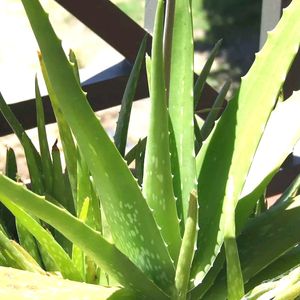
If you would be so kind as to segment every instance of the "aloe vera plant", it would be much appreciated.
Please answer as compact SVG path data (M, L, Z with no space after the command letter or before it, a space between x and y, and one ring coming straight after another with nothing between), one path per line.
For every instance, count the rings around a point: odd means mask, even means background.
M295 0L285 11L276 29L272 32L249 72L242 80L240 88L218 120L215 109L221 107L230 84L225 84L207 120L201 120L195 115L200 95L214 57L221 43L217 44L194 87L192 22L190 1L169 1L166 17L164 14L164 1L158 1L151 57L147 61L151 104L148 136L125 155L125 147L132 100L145 49L144 39L123 98L121 111L114 142L108 136L93 112L81 87L74 52L66 56L50 24L47 16L38 0L21 0L40 48L40 64L58 124L67 168L63 170L56 143L50 152L46 137L42 103L36 81L37 114L40 145L40 152L36 150L23 129L0 96L0 109L20 139L25 150L32 183L31 190L14 181L16 175L0 175L1 226L0 264L34 272L59 272L64 278L112 287L107 299L235 299L255 299L262 295L271 299L278 290L281 298L299 296L298 246L300 239L296 230L300 225L299 179L283 194L275 206L259 214L253 212L264 196L264 191L300 137L300 126L297 113L300 108L300 91L281 103L278 98L283 82L300 44L300 2ZM281 274L287 278L287 285L292 288L288 296L280 289L282 280L277 279ZM15 159L10 151L7 161L7 170L15 170ZM134 159L136 164L136 179L128 165ZM12 214L16 220L16 234L12 225ZM14 237L19 240L20 246L13 241ZM266 279L270 284L259 285ZM289 263L284 257L293 257Z

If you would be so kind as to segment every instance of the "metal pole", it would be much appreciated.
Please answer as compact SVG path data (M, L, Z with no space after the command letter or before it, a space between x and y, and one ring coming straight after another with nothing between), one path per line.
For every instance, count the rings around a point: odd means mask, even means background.
M267 32L271 30L275 27L279 20L281 16L281 0L263 0L262 7L261 23L260 38L260 49L263 46L267 38Z
M157 0L145 0L145 4L144 21L144 27L151 35L153 32L154 23L156 8L157 4Z

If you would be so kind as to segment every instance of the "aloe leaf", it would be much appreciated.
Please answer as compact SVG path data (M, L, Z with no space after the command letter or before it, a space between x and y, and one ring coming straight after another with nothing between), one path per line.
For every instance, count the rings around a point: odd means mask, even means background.
M35 85L36 103L37 121L39 141L41 157L44 158L41 160L42 166L44 183L45 185L45 189L47 193L51 193L52 189L53 180L52 169L52 164L47 137L45 123L44 111L43 106L42 100L38 84L37 78L35 78Z
M219 40L215 45L211 51L209 56L195 84L194 89L194 107L196 111L196 109L199 103L203 89L211 69L213 63L219 51L222 44L222 40Z
M15 219L14 217L8 209L1 203L0 204L0 223L8 234L11 239L17 239L17 235L16 228ZM17 168L16 157L14 152L12 148L8 148L6 152L6 154L5 175L12 179L16 181L17 179Z
M299 243L299 235L297 234L300 226L300 197L297 197L293 200L291 200L272 207L271 209L252 220L251 221L238 239L238 243L240 258L244 281L246 283L264 269L273 263L285 253ZM205 299L226 299L226 280L225 271L222 271L217 278L213 288L205 295Z
M4 234L0 229L0 246L2 254L7 258L7 255L10 255L10 259L14 261L16 267L33 272L36 272L38 269L35 264L34 264L27 259L14 245Z
M9 267L9 263L8 262L1 252L0 253L0 266L7 267Z
M44 195L44 185L42 177L42 171L39 167L38 162L36 159L36 157L32 151L30 146L31 142L29 138L26 134L23 133L21 138L25 153L30 176L31 184L31 190L40 195Z
M291 198L297 196L298 192L299 192L300 184L300 173L293 181L290 185L284 192L280 197L276 203L275 205L281 202L283 202L287 201Z
M5 175L13 180L17 181L17 165L15 153L13 149L11 148L7 148L6 155L5 173Z
M211 132L212 131L224 102L226 100L225 97L228 91L230 86L230 82L226 82L228 83L225 83L217 97L212 107L213 108L208 109L208 115L204 122L201 118L196 115L195 114L194 121L194 126L196 141L196 149L197 157L203 143L208 137ZM196 163L197 165L197 160Z
M297 299L300 294L300 286L299 282L300 278L300 266L292 270L287 274L286 274L281 278L277 280L273 280L269 282L263 283L257 287L247 295L247 299L263 299L286 300L292 300Z
M6 203L13 203L30 212L60 231L75 244L76 244L100 266L109 274L115 278L123 285L145 293L145 295L153 295L154 298L161 299L167 299L164 293L136 266L123 254L113 245L106 241L100 234L84 224L78 219L65 210L57 207L46 200L42 197L35 194L0 174L0 199Z
M201 129L205 121L199 116L196 113L194 116L194 124L195 142L195 147L196 157L197 157L200 150L202 146L203 142L202 135L201 137L201 132L200 127ZM196 168L197 166L197 158L196 160Z
M162 42L163 32L163 1L158 1L154 30L154 38L152 46L151 83L150 98L151 96L150 121L145 156L144 176L143 187L143 193L149 205L153 211L154 218L161 229L161 233L168 247L172 259L177 262L181 240L174 196L170 161L168 125L168 114L166 101L163 60L163 46Z
M22 132L23 134L24 130L20 122L18 121L8 105L6 103L1 93L0 94L0 109L2 114L5 118L14 132L21 141Z
M237 211L236 218L237 228L242 228L252 211L256 201L261 196L273 177L278 171L280 167L286 158L292 151L295 144L300 138L300 134L299 117L297 113L300 109L300 92L295 92L290 98L283 102L278 103L276 107L270 116L252 162L241 196L236 209ZM284 198L288 197L289 193L287 190Z
M202 127L201 128L201 134L202 140L206 140L209 135L211 132L214 124L216 120L219 113L219 109L222 108L223 104L226 99L225 98L228 91L230 87L230 82L226 82L222 88L221 88L220 92L217 97Z
M143 138L134 146L130 150L125 156L125 159L128 165L130 165L135 159L135 158L143 152L145 151L147 140L147 138Z
M76 299L95 300L134 300L139 299L132 290L121 288L123 287L109 287L90 285L63 279L57 276L50 274L43 275L26 271L19 270L11 268L0 267L0 274L1 279L0 286L0 296L2 300L13 299L37 299L50 300L54 299L59 300L72 300Z
M146 71L147 81L148 85L149 93L151 93L151 67L152 61L150 56L146 53L145 57Z
M52 194L55 199L64 207L68 210L68 204L67 200L65 196L65 190L64 177L63 173L61 160L60 156L60 152L57 146L57 140L52 147L52 151L53 169L53 189Z
M83 251L77 246L74 243L73 245L72 256L72 260L77 269L80 270L81 275L84 279L85 275L85 259ZM86 220L89 208L89 202L90 202L89 198L86 198L82 203L80 212L78 217L84 224L86 221Z
M252 278L250 280L245 287L248 291L254 288L262 282L271 280L283 274L284 274L295 267L295 266L299 265L300 259L300 247L296 246L290 250L285 253L276 260L275 261Z
M193 118L194 114L193 93L194 78L193 69L194 54L193 35L190 1L180 0L175 1L174 24L172 39L170 88L169 93L169 108L170 120L172 129L170 139L174 139L171 142L171 159L174 178L174 190L178 203L177 205L179 218L181 219L181 230L183 230L186 217L187 217L188 205L190 194L196 187L196 174L194 142L194 129ZM181 54L184 48L184 55Z
M297 227L300 226L299 220L300 208L300 197L296 197L295 199L281 204L269 210L253 220L242 233L238 240L243 271L245 282L246 282L265 267L299 242L299 236L295 233ZM257 252L262 250L260 257L254 257ZM255 245L250 243L251 240L255 240ZM254 251L254 246L256 247Z
M192 192L190 198L189 204L188 217L185 226L185 230L180 251L178 262L176 270L175 281L176 294L178 300L180 299L185 300L188 288L190 272L192 261L194 255L196 243L197 234L198 226L198 204L196 192Z
M1 200L4 204L15 216L18 220L18 222L24 226L36 239L40 244L47 252L50 257L51 257L58 268L58 270L62 273L63 277L71 280L82 281L80 274L73 264L72 261L57 242L54 239L51 234L46 231L42 226L27 213L21 209L12 202L7 200L2 196Z
M40 274L45 274L46 272L42 269L38 263L23 247L19 244L13 240L11 240L12 245L22 254L23 254L24 258L35 267L35 272L42 273Z
M165 2L165 17L164 22L163 43L163 55L164 67L165 75L166 97L168 103L169 101L170 78L171 70L171 61L172 49L173 31L174 27L175 7L175 3L177 2L168 0L166 1Z
M251 192L264 180L267 175L278 171L282 163L285 159L292 151L295 144L300 138L300 133L299 116L297 113L300 109L300 91L296 91L290 98L283 102L278 103L275 109L272 113L268 121L261 140L257 149L246 180L241 197L245 196ZM273 139L275 135L277 139Z
M1 93L0 94L0 110L2 114L9 124L11 128L14 132L18 138L21 144L24 146L22 142L22 135L26 135L28 140L29 140L28 146L30 150L33 154L39 165L41 168L41 159L39 154L24 130L21 124L17 119L13 113L10 108L6 103Z
M270 279L282 273L283 273L297 264L298 255L299 249L295 248L295 250L291 250L282 256L277 260L257 275L247 283L246 288L249 292L249 286L253 287L264 280ZM217 257L212 268L210 270L205 277L202 283L195 288L190 291L192 299L201 299L206 292L211 288L217 276L220 272L224 264L225 258L224 251L221 251ZM251 193L238 202L236 210L236 220L237 234L240 234L250 213L253 211L256 197ZM276 205L278 205L283 202L291 201L291 198L294 197L300 183L300 174L292 183L282 195L278 201ZM291 252L291 255L288 254ZM285 259L285 255L287 256Z
M230 209L231 215L222 215L223 207L235 207L253 158L271 111L274 107L279 88L282 84L299 46L300 37L299 24L297 16L300 12L300 3L294 2L285 11L276 29L271 33L262 51L258 54L254 63L248 74L243 78L239 92L229 103L214 131L206 152L199 175L199 203L202 217L199 221L202 229L199 233L198 244L198 251L194 260L193 273L196 278L194 285L199 284L212 265L219 251L223 241L224 226L229 218L234 219L234 209ZM272 82L266 80L272 77Z
M225 254L224 247L222 247L221 251L217 257L212 267L206 275L203 280L201 284L197 286L192 288L189 292L189 295L190 299L206 299L204 297L208 291L212 288L213 290L213 286L216 279L218 275L222 270L224 266L225 258Z
M68 174L64 174L62 168L62 164L61 160L60 151L58 147L57 146L57 140L52 147L52 152L51 150L52 155L53 165L53 189L52 194L53 198L71 213L75 216L75 204L73 200L73 196L71 190ZM48 193L47 197L51 196Z
M121 155L124 156L126 148L128 131L129 124L132 105L134 98L138 81L141 68L145 55L147 36L145 36L142 42L139 50L134 64L131 72L122 98L121 107L118 120L115 134L114 139L115 144Z
M235 230L235 226L229 225L227 226L231 228L224 232L224 240L227 271L227 296L228 300L237 300L241 299L244 295L244 284L242 272L240 263L238 250L235 237L233 231Z
M139 148L137 152L136 153L137 155L135 159L135 174L137 179L140 186L142 186L143 180L144 164L145 152L145 148L143 149L142 141L140 140L139 139L138 144Z
M73 50L71 49L70 48L69 55L69 60L72 66L73 71L76 78L78 82L79 84L80 82L80 76L78 62L75 54Z
M16 218L16 225L18 236L18 240L20 245L37 261L39 265L42 265L42 259L37 243L35 239L27 229L25 226L23 226Z
M43 61L42 55L39 55L40 64L51 102L57 123L60 137L62 145L69 177L72 191L73 198L75 202L76 196L77 180L76 176L77 172L77 162L76 160L77 156L77 152L75 143L73 139L72 133L64 115L59 106L59 100L55 92L48 74L47 69ZM70 66L76 81L79 79L76 76L76 70L74 70L74 63L71 63Z
M82 205L86 198L90 198L91 196L91 192L90 175L88 167L78 149L77 157L77 202L76 206L77 214L77 218L82 212Z
M28 168L30 176L31 186L31 190L40 195L44 195L44 184L42 176L42 171L39 165L37 158L32 150L31 141L24 131L21 138L22 144L24 148ZM16 223L17 230L20 244L22 245L39 264L41 264L41 260L42 258L38 249L38 246L35 239L28 230L18 219Z
M140 191L139 187L127 166L101 125L92 110L73 73L72 68L67 59L45 13L37 0L22 0L41 50L48 76L60 107L78 143L79 148L87 163L94 181L97 192L101 196L101 200L116 246L132 260L138 267L163 288L169 288L173 281L175 270L167 249L156 225L152 214Z

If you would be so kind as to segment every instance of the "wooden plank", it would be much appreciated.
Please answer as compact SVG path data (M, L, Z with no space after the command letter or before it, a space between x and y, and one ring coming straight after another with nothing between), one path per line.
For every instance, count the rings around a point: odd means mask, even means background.
M120 104L128 77L129 76L121 76L98 82L85 85L82 87L88 94L88 99L90 104L94 111L97 111L109 108ZM36 127L36 117L35 100L33 99L27 100L9 105L12 110L25 129L30 129ZM44 96L43 101L45 113L45 120L46 124L53 123L55 122L55 118L53 112L48 96ZM136 99L141 99L148 96L148 90L145 76L142 76L137 87ZM2 115L0 113L0 136L3 136L12 133L12 130Z
M87 0L83 1L65 0L54 0L62 6L108 43L127 59L131 62L133 62L135 58L142 40L147 33L145 30L136 23L121 10L109 0ZM150 53L151 47L151 37L148 40L147 52Z

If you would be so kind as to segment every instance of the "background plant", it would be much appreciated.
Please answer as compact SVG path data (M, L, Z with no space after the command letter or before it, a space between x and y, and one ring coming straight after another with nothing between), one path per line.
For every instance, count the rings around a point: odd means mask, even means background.
M133 297L149 299L241 299L249 290L252 298L265 293L280 295L283 291L278 276L286 276L289 287L298 295L298 238L299 215L298 178L273 208L264 212L264 191L300 136L300 129L297 113L300 105L299 92L283 102L277 100L281 86L299 46L300 39L298 15L300 11L300 4L295 0L284 14L276 30L270 34L268 41L243 81L239 90L215 125L216 111L222 104L229 86L225 85L206 121L194 116L202 89L214 57L220 45L217 45L194 87L192 22L190 3L185 1L168 2L166 17L163 12L163 1L158 1L151 58L147 58L151 105L149 130L147 140L141 141L126 156L124 149L134 89L144 53L144 39L125 92L114 144L107 135L91 109L80 86L75 56L72 51L67 58L38 0L22 0L41 51L40 58L41 67L58 124L66 163L66 171L62 170L60 157L55 144L50 152L47 142L42 105L37 82L36 90L40 153L36 149L1 97L1 110L21 141L25 151L31 178L31 191L11 179L16 179L15 161L12 150L8 151L6 176L0 175L0 200L16 219L15 227L10 213L2 206L1 255L0 264L38 272L59 271L64 278L104 285L120 285ZM127 165L133 160L136 164L135 178ZM250 291L266 279L269 284ZM9 239L18 239L20 246Z

